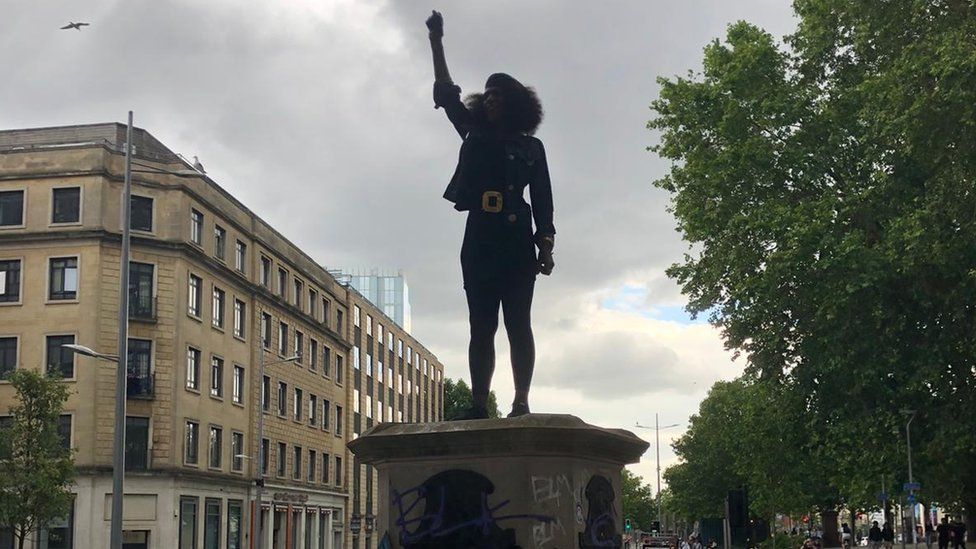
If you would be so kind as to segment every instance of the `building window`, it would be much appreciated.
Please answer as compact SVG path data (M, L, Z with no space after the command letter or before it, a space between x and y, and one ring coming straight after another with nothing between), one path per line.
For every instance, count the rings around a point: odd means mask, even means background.
M412 348L408 346L407 349L406 361L409 365L412 361L413 357L412 352Z
M339 456L335 456L335 485L341 487L342 485L342 458Z
M125 471L144 471L148 469L149 449L149 418L145 417L141 417L127 416L125 430Z
M293 301L295 306L301 310L302 304L302 300L304 293L304 285L302 281L296 278L294 281L294 288Z
M192 347L188 347L187 357L186 380L186 388L196 391L199 391L199 379L200 369L201 351Z
M361 394L359 389L354 389L353 408L354 413L358 414L361 410L361 406L360 404L361 398Z
M185 428L185 439L184 443L185 449L185 454L184 461L188 464L198 464L199 434L199 424L194 421L186 421Z
M301 477L302 467L302 454L303 452L301 447L297 445L293 447L293 463L292 478L298 481Z
M196 275L190 274L189 276L188 289L188 314L195 317L200 317L200 311L202 304L202 294L201 296L202 279Z
M360 321L361 311L359 306L358 305L354 305L353 318L355 328L356 327L360 327Z
M330 374L331 358L331 354L330 350L327 346L323 345L322 348L322 370L323 376L328 377Z
M180 498L180 511L179 542L178 549L197 549L197 516L198 498L184 496Z
M335 380L336 383L341 385L343 383L344 371L343 357L338 355L336 357Z
M137 319L155 319L154 286L154 265L145 263L129 262L129 287L128 291L129 297L129 317Z
M153 204L153 198L138 196L134 195L130 197L130 229L148 232L152 232Z
M46 350L47 366L46 370L47 374L56 373L62 378L69 379L74 377L74 353L62 346L75 343L75 337L72 335L57 335L55 336L47 336L46 341Z
M330 323L330 318L331 310L330 303L327 299L323 297L322 300L322 321L325 326L328 327Z
M219 549L219 545L221 528L221 500L217 499L205 498L205 517L204 540L204 549Z
M263 411L269 411L270 407L270 396L271 380L269 376L265 375L262 381L261 405Z
M265 349L269 349L271 345L271 340L272 336L271 331L271 326L272 322L270 314L266 313L261 313L261 327L262 347Z
M239 272L244 273L246 272L246 251L247 247L245 243L237 239L235 246L235 267Z
M295 353L298 357L297 363L301 363L304 357L304 339L302 331L295 330L295 343L294 347L295 349Z
M303 391L298 388L294 388L293 414L295 421L301 421L302 417L303 403Z
M211 396L221 398L223 395L223 359L213 356L211 360L211 377L210 392Z
M152 363L152 340L129 338L127 346L127 395L133 397L145 397L153 394Z
M317 303L318 301L317 292L311 288L309 288L308 293L308 314L312 317L317 319Z
M277 464L276 475L279 477L284 477L286 474L286 454L287 448L285 443L279 441L277 449Z
M242 549L242 513L243 505L242 501L236 500L228 500L227 505L227 549Z
M0 226L19 226L24 225L24 190L16 190L14 191L0 191Z
M260 279L261 285L265 287L270 289L270 285L271 261L268 257L262 255L260 262Z
M243 461L245 456L244 441L244 434L239 432L232 432L232 471L239 472L243 470Z
M341 436L342 434L343 414L343 410L341 406L337 405L336 407L335 418L336 423L335 428L335 434Z
M246 305L242 300L234 299L234 336L242 339L245 337L246 315Z
M69 414L63 414L58 416L57 428L57 432L61 448L66 449L72 448L71 439L72 416Z
M310 345L308 359L309 367L311 371L316 371L318 362L318 342L314 339L310 339Z
M234 403L239 404L243 404L244 386L245 379L244 376L245 372L242 366L235 365L233 368L233 377L232 398Z
M369 377L373 375L373 363L372 356L369 352L366 355L366 373Z
M373 334L373 320L371 316L367 314L366 317L366 332L368 336L372 336Z
M71 300L76 299L78 287L78 261L77 257L70 257L66 258L51 258L49 261L49 299L54 300Z
M314 482L315 480L317 468L317 455L316 451L309 449L308 454L307 481Z
M330 409L331 405L330 401L323 399L322 404L322 421L321 425L322 429L327 431L331 428L330 421Z
M80 197L81 191L80 187L71 187L69 188L59 188L53 189L52 202L52 223L75 223L80 221Z
M278 351L280 355L287 356L288 348L288 325L283 322L279 322L279 347Z
M309 419L309 424L313 426L317 426L318 412L318 403L317 396L313 394L310 394L309 397L308 415Z
M202 236L204 220L204 215L200 212L194 209L191 209L190 219L191 217L190 236L191 242L197 245L202 245Z
M343 331L344 314L342 310L336 310L336 331L340 333Z
M322 467L321 482L326 485L329 481L329 454L323 451L322 454Z
M278 382L278 395L277 412L279 416L285 416L287 412L287 384L284 382Z
M222 430L220 427L211 425L209 431L209 457L208 464L210 468L220 468L222 459Z
M354 370L361 370L360 361L360 351L359 347L354 345L352 348L353 354L352 363Z
M16 302L20 301L20 284L21 260L2 260L0 263L0 302Z
M371 395L366 395L366 417L371 419L373 416L373 403Z
M218 259L223 260L225 259L226 241L226 230L218 225L214 225L214 256Z
M277 287L279 296L284 299L286 298L287 290L287 282L288 274L286 270L279 268L278 271L278 285Z
M224 314L225 292L215 286L213 287L212 302L212 326L219 328L223 328L224 324Z
M403 356L403 341L399 339L397 341L397 356L400 358L404 357Z
M261 462L260 467L262 476L266 476L268 474L270 461L270 440L266 439L262 439L261 450Z

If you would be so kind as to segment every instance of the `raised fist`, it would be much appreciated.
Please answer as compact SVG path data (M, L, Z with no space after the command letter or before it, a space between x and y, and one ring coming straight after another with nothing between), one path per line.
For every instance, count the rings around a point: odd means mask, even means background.
M431 36L439 38L443 36L443 17L438 11L432 11L432 13L425 22Z

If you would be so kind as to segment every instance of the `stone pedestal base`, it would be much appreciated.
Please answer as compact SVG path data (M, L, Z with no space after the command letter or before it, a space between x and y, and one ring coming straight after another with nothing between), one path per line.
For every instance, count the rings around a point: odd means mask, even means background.
M389 536L392 548L417 549L609 548L621 546L622 523L620 482L622 466L639 460L649 444L626 430L596 428L571 415L530 414L519 418L418 424L381 423L348 444L359 462L375 466L379 474L378 505L375 537Z

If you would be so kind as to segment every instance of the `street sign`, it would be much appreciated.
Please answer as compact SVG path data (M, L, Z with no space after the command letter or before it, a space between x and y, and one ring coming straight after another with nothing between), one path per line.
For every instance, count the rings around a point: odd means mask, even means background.
M880 492L877 496L878 501L884 502L888 499L888 495L884 492Z
M907 491L919 490L920 488L920 483L916 482L912 482L910 483L906 482L903 486L904 490Z
M915 495L910 493L907 497L907 501L909 505L914 505L917 503L917 499Z

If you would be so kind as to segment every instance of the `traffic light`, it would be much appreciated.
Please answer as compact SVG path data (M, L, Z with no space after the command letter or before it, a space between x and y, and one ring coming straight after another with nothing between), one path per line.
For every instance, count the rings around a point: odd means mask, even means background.
M625 532L630 532L632 527L630 518L626 518L625 520L625 524L624 526Z
M661 525L660 521L652 521L651 524L650 528L652 532L660 532L661 530Z

